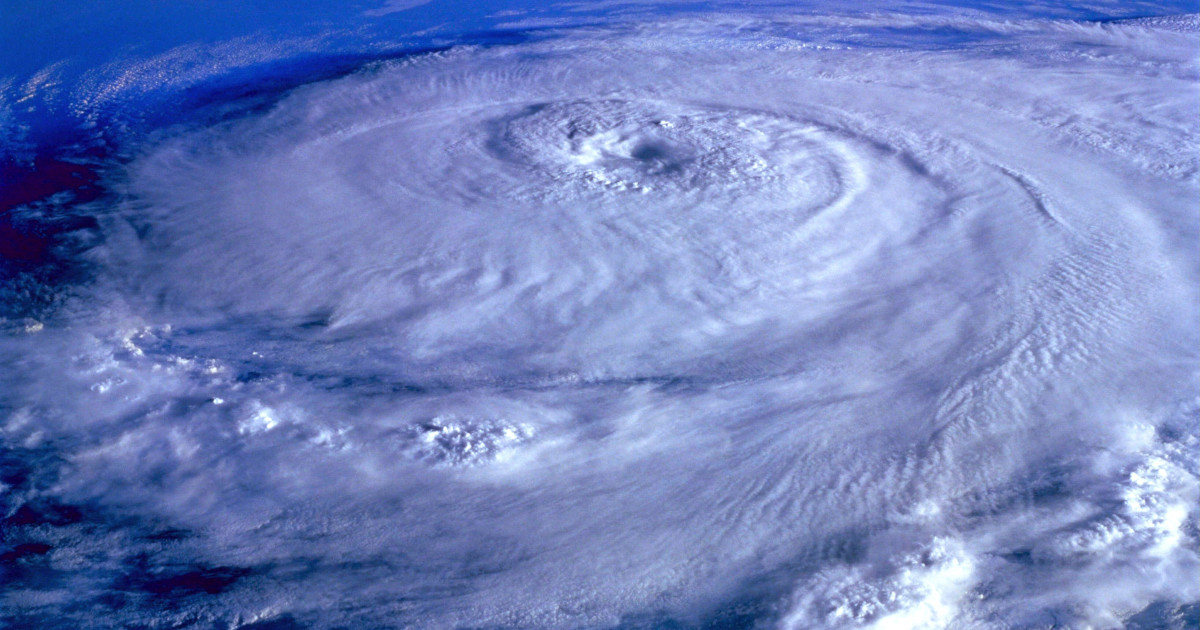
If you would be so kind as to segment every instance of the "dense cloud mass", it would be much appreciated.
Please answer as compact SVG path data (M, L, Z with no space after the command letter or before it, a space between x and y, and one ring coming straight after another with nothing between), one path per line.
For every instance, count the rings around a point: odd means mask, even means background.
M1 618L16 627L269 628L1188 628L1199 619L1200 290L1200 79L1196 16L1106 21L1010 19L936 11L921 15L684 14L546 30L502 44L467 44L369 61L241 106L234 95L214 113L164 126L96 162L95 194L15 206L10 233L71 216L74 223L51 240L49 261L7 270L0 356Z

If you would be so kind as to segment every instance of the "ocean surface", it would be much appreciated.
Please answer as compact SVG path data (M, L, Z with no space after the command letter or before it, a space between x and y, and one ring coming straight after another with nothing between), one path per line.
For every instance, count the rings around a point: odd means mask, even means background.
M1190 2L586 2L365 0L353 2L0 2L0 628L259 629L1197 629L1200 614L1200 7Z

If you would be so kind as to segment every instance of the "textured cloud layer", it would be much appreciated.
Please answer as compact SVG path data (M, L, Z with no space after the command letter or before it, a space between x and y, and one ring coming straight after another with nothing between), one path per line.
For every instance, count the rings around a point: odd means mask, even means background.
M50 326L22 320L0 347L19 369L5 376L6 608L23 617L149 625L278 623L277 627L589 627L726 624L809 628L1161 627L1197 615L1198 218L1196 20L1095 23L890 17L762 19L736 15L587 29L507 47L464 47L382 64L292 91L271 108L214 125L166 132L107 178L112 195L91 206L104 241L82 255L95 274Z

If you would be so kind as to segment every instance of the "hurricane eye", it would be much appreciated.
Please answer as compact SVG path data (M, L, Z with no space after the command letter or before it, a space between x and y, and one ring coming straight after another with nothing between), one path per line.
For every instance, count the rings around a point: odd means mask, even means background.
M634 159L646 162L666 162L672 158L672 152L668 146L664 144L655 142L643 142L634 147L630 154Z

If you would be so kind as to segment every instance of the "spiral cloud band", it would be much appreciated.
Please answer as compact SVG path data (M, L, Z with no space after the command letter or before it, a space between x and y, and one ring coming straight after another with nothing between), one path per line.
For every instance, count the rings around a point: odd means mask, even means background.
M268 107L160 132L105 170L106 196L82 205L96 235L74 255L88 273L49 316L8 319L0 351L21 368L3 376L3 439L12 474L5 479L7 561L2 613L19 623L52 618L71 628L101 618L123 627L679 628L684 627L885 628L1183 627L1198 618L1198 345L1200 72L1195 17L1103 22L895 16L735 16L681 16L558 31L503 46L461 46L384 61L287 91Z

